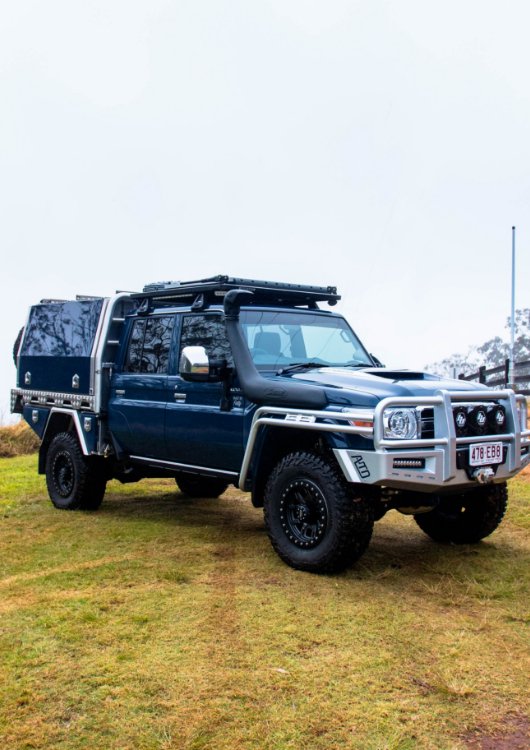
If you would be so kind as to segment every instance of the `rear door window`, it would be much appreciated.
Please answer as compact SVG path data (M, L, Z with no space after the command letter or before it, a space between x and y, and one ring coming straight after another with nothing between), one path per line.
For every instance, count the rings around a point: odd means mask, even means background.
M133 323L123 371L130 373L163 374L168 372L169 358L174 320L174 316L156 316L158 317L136 319Z

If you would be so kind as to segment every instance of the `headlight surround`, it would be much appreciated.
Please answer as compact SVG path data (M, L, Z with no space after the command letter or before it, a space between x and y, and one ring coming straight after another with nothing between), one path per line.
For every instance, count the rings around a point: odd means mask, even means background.
M351 414L351 419L348 419L348 423L352 426L356 427L367 433L373 433L374 423L374 418L373 411L358 409L360 408L345 407L340 410L346 414Z
M407 440L416 439L419 435L418 418L416 409L408 408L389 408L384 410L383 415L384 439Z

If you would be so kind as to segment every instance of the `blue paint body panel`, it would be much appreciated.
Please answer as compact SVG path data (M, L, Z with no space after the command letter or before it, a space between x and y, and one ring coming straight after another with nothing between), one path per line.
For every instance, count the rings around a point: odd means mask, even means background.
M244 410L243 406L233 408L229 411L221 411L222 387L221 383L188 383L179 376L171 376L168 380L168 399L165 418L166 456L169 460L235 472L239 472L244 452ZM175 394L186 399L181 401L175 401Z
M31 405L25 405L23 409L23 418L39 437L42 438L44 434L50 413L49 409L45 407L38 407Z
M61 393L82 394L89 394L90 389L91 362L90 357L29 356L21 354L19 361L19 367L18 386L41 391L56 391ZM29 383L25 382L26 373L31 374ZM79 384L77 388L73 388L74 376Z
M109 428L119 444L127 453L156 458L165 458L165 444L164 431L167 396L167 376L120 373L114 376L108 408Z
M88 454L98 453L97 452L99 436L100 422L95 414L90 414L84 413L80 416L81 430L82 434Z

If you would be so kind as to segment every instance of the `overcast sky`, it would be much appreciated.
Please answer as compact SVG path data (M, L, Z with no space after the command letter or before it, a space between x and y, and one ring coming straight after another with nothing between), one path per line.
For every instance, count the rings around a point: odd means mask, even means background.
M502 333L510 309L511 227L517 225L517 307L530 306L530 44L530 4L524 0L436 2L425 0L144 0L0 0L0 235L2 266L3 323L0 327L0 414L7 419L9 390L16 379L10 350L29 305L45 297L71 298L76 294L110 295L117 289L139 289L150 280L202 278L220 273L295 282L337 285L343 297L340 307L369 349L389 366L418 368Z

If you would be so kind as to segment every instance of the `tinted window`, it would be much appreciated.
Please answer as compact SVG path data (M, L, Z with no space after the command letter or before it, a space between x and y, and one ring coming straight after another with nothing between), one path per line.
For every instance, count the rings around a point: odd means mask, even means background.
M210 359L225 359L229 366L233 366L233 361L229 342L228 341L224 320L217 316L212 316L197 315L195 316L186 316L183 320L180 351L187 346L203 346L205 349Z
M168 369L170 345L174 320L173 316L157 317L136 319L133 324L124 368L126 372L145 373L149 374L166 373Z
M125 367L125 371L132 372L142 372L142 353L147 319L139 319L134 321L129 342Z
M102 308L103 300L90 300L49 303L34 306L31 310L22 348L21 354L27 356L70 356L74 357L90 356L93 345Z

